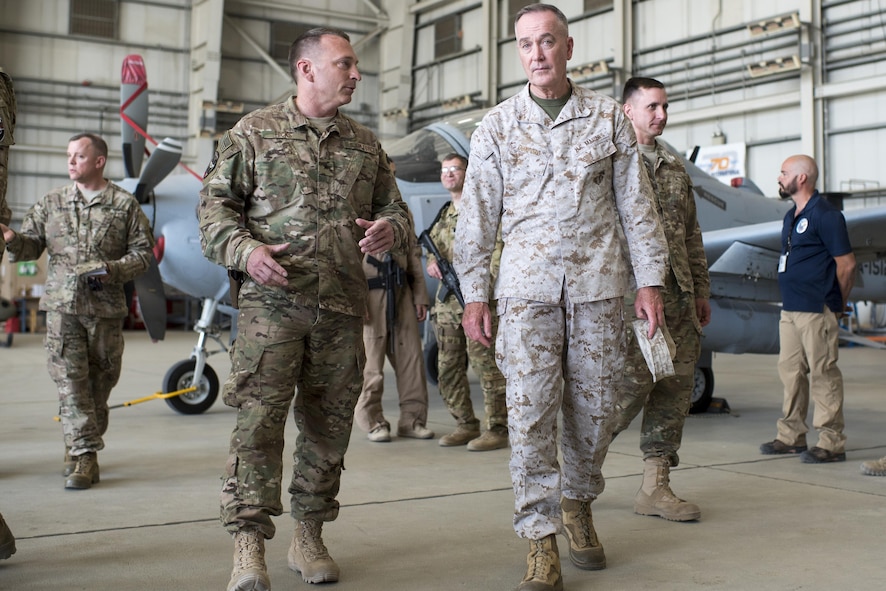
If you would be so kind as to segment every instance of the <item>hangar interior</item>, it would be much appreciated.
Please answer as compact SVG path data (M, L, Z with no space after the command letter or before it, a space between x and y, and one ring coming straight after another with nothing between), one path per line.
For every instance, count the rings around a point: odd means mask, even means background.
M18 109L8 191L14 226L41 195L68 181L63 162L68 137L83 130L101 132L112 146L109 177L123 177L119 117L121 64L127 55L140 54L147 65L150 108L148 134L176 139L184 145L184 164L204 171L219 136L243 114L294 93L285 58L292 39L308 28L328 24L348 31L359 56L363 79L347 111L389 143L432 122L492 105L516 92L526 81L514 49L512 18L526 0L0 0L0 66L14 79ZM760 456L757 446L773 436L782 398L773 355L717 355L718 396L728 400L732 412L689 419L674 490L702 506L703 520L685 525L632 514L631 504L641 473L637 422L613 444L605 469L608 488L593 510L610 562L608 569L592 574L564 565L568 589L760 590L809 589L880 589L885 575L882 546L886 478L860 476L857 462L885 455L882 351L851 347L840 352L847 393L848 462L811 467L792 457ZM846 208L881 204L886 194L886 109L886 0L564 0L555 3L568 16L575 46L569 75L579 84L616 97L629 75L655 76L668 86L671 107L665 139L679 149L738 145L745 175L774 196L779 165L787 154L808 153L822 165L821 189L849 193ZM156 401L112 411L108 449L102 454L102 482L88 493L63 490L56 390L47 373L40 334L23 334L10 349L1 349L5 427L0 430L0 509L18 538L19 553L0 563L0 589L221 589L230 574L230 540L217 523L218 488L234 411L218 403L202 415L182 416ZM511 529L512 498L505 449L479 455L442 449L436 443L401 440L380 447L355 430L342 489L342 516L327 529L327 543L344 570L336 589L374 591L513 588L524 570L525 547ZM167 369L187 354L195 337L186 331L171 333L161 346L136 331L128 333L123 377L110 402L119 405L157 389ZM279 537L269 543L269 565L275 588L309 588L285 567L290 523L278 517ZM453 422L433 387L428 426L442 435ZM385 407L395 415L394 376L387 370ZM225 355L212 361L226 375Z
M100 132L118 149L120 65L127 54L141 54L147 67L150 111L148 133L158 140L170 136L184 143L184 163L198 171L206 169L215 139L244 113L280 100L295 90L285 62L289 44L302 30L329 24L348 31L359 57L363 79L347 112L387 139L397 138L432 121L496 103L517 91L526 82L514 46L512 20L526 0L326 0L308 3L289 0L0 0L0 65L14 79L19 108L15 147L10 156L9 201L17 220L40 195L66 180L62 159L67 138L83 129ZM569 75L579 84L617 97L626 78L637 74L658 78L669 87L670 119L664 138L681 151L707 145L738 144L745 174L768 195L775 195L778 167L785 155L802 152L814 156L822 168L821 190L858 194L848 207L878 203L886 182L882 146L886 145L886 113L880 106L886 83L886 7L878 0L567 0L556 3L569 19L575 47ZM118 150L109 170L113 177L124 175Z

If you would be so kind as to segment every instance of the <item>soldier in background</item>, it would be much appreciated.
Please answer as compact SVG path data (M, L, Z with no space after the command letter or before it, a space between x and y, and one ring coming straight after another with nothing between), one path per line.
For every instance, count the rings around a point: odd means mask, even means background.
M466 445L469 451L486 451L508 447L508 436L505 380L496 364L494 347L487 347L466 338L461 325L463 310L453 293L441 301L439 295L445 288L441 282L438 287L438 296L432 312L433 322L438 348L438 385L440 393L457 424L455 431L440 438L439 444L444 447ZM451 195L451 201L443 206L430 231L430 236L442 256L452 260L453 244L467 165L467 159L453 152L443 158L440 180ZM486 431L480 435L480 422L474 414L466 367L468 360L479 378L485 406ZM428 253L427 269L430 276L441 280L442 275L435 257ZM501 247L500 240L492 262L492 275L497 276ZM493 332L497 329L497 316L493 315L494 323Z
M109 150L106 142L97 134L81 133L72 137L68 146L68 173L74 183L51 191L27 211L19 233L0 223L12 261L36 260L47 250L49 261L46 288L38 306L46 313L46 341L49 373L59 389L60 414L66 448L65 489L87 489L100 480L97 452L104 448L103 436L108 427L108 398L120 375L123 351L123 319L129 314L123 285L145 271L150 264L154 239L147 219L133 196L103 176Z
M370 255L364 255L363 269L368 281L369 293L367 304L367 315L363 329L363 339L366 352L366 362L363 372L363 388L355 409L355 422L367 435L371 442L390 442L392 429L384 416L381 402L384 390L384 365L386 355L395 373L400 412L397 433L400 438L432 439L435 433L427 428L428 399L427 382L418 323L426 320L429 303L429 299L421 263L421 250L415 235L414 222L410 213L406 248L390 251L389 258L381 261ZM394 306L396 319L388 319L387 315L389 294L384 287L386 281L393 281L396 300ZM394 161L388 160L392 173L396 172ZM385 272L396 276L385 278Z
M16 113L16 102L12 78L0 68L0 224L8 225L11 220L11 211L8 205L6 197L8 181L8 161L10 146L14 145L14 133ZM0 261L1 263L5 249L5 243L2 236L0 236Z
M203 252L211 261L247 274L239 293L238 335L231 352L232 368L224 389L224 401L238 410L221 492L221 522L234 537L234 566L227 591L269 590L264 541L276 534L272 517L282 514L281 489L285 423L291 407L297 428L292 481L289 486L295 528L287 564L308 583L337 582L340 570L322 541L322 523L337 519L340 480L353 422L354 408L362 388L362 369L365 359L362 332L368 289L361 266L362 252L378 256L405 243L409 226L405 207L379 141L373 133L337 109L350 101L361 75L348 35L337 28L314 28L301 35L290 47L289 65L299 93L284 102L248 114L222 137L205 176L198 212Z
M624 114L630 119L637 137L638 147L653 183L655 200L668 243L669 268L662 294L667 328L676 346L676 356L673 360L675 375L654 382L630 324L635 317L632 313L632 298L626 298L625 313L628 320L627 338L628 342L624 376L616 404L618 416L612 438L628 427L633 419L643 410L640 446L644 460L643 483L635 498L634 511L641 515L659 516L672 521L688 521L700 519L700 507L677 497L669 487L669 469L678 465L679 459L677 452L681 443L685 418L689 411L694 381L695 365L699 358L701 329L710 322L710 282L701 231L698 223L691 181L680 158L658 143L655 138L662 134L667 123L668 98L663 83L651 78L630 78L624 86L622 101Z
M12 79L0 68L0 224L8 225L11 220L11 211L8 207L6 197L8 178L8 161L9 147L15 143L13 134L14 130L16 106ZM0 515L0 559L6 559L16 552L15 539L12 533L1 514ZM5 247L5 241L0 231L0 263L2 263Z

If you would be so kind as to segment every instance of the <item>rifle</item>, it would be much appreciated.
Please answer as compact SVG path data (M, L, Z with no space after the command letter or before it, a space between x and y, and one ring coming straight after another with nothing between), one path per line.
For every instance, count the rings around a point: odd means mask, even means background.
M460 289L460 283L458 277L449 261L443 257L430 235L428 230L424 230L419 237L419 242L435 257L442 276L443 290L438 295L439 301L444 301L450 294L454 295L461 306L465 308L465 302Z
M386 308L387 350L389 355L393 355L396 337L395 333L397 302L397 288L403 285L405 274L390 254L386 254L384 260L380 261L371 255L367 255L367 262L376 267L380 272L380 276L367 280L369 289L384 289L386 293Z

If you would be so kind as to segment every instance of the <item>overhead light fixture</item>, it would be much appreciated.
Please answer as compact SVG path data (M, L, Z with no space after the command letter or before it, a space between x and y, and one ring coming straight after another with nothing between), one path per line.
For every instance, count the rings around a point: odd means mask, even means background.
M572 69L569 73L573 79L586 78L595 74L605 74L609 73L609 67L605 60L600 60L600 61L587 64Z
M771 18L747 25L748 32L753 37L799 28L801 25L798 12Z
M801 61L798 55L793 55L789 57L763 61L753 64L747 66L747 70L750 77L754 78L768 76L790 71L799 70L801 67Z

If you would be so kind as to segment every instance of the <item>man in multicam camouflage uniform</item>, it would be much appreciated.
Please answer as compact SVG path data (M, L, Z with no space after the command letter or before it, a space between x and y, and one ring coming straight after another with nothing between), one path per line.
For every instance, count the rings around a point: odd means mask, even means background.
M14 133L16 107L14 90L11 78L0 69L0 224L9 224L11 217L11 211L8 206L6 198L8 175L8 161L9 147L14 144L13 131ZM12 533L1 514L0 515L0 559L6 559L16 552L15 539ZM2 262L5 249L5 241L3 237L3 232L0 232L0 262Z
M677 497L669 487L669 468L677 465L685 418L689 410L694 380L694 369L700 354L701 329L710 321L710 282L701 231L697 218L691 180L680 158L655 141L667 124L668 99L663 83L651 78L631 78L625 84L622 98L624 114L631 120L643 159L654 185L656 202L668 242L670 269L662 292L667 327L676 347L674 362L675 375L654 382L632 330L627 331L628 346L624 379L616 404L618 417L612 437L628 427L633 419L643 410L640 446L644 459L643 483L635 498L634 511L639 514L657 516L676 521L690 521L700 518L700 507ZM631 321L630 307L626 305L626 315Z
M53 190L36 203L26 214L19 233L0 223L12 261L36 260L46 250L50 256L45 293L40 302L40 309L47 312L45 345L48 352L49 373L58 388L66 452L74 461L73 466L66 466L65 488L87 489L100 480L97 452L104 447L103 436L108 426L108 398L120 375L123 350L122 320L129 314L123 285L144 272L150 263L154 241L148 221L134 197L103 177L108 151L106 142L96 134L82 133L72 137L68 146L68 168L73 184Z
M6 197L8 180L8 159L10 146L14 145L14 133L16 110L16 102L13 83L11 77L0 69L0 224L10 224L12 212L8 206ZM2 262L5 245L4 238L0 234L0 262Z
M439 298L445 287L441 282L438 287L438 296L432 312L434 329L438 347L438 384L440 393L458 424L455 431L440 438L439 444L444 447L466 445L469 451L486 451L508 447L508 436L505 380L496 364L494 346L486 347L475 341L466 339L461 323L463 310L456 297L451 293L444 301ZM450 194L452 201L444 205L429 232L441 255L451 262L456 228L464 184L467 159L452 152L442 160L441 181ZM479 378L484 400L487 430L480 435L480 423L474 414L466 367L468 359ZM429 276L440 279L442 275L435 257L428 252L427 268ZM499 240L491 258L491 277L497 276L502 245ZM493 336L497 329L497 317L493 316ZM494 311L495 304L491 301L490 308Z
M515 496L514 527L519 536L531 541L526 573L517 590L562 590L561 569L555 534L565 532L572 561L577 567L589 570L605 568L605 555L593 527L590 505L605 487L601 467L611 435L615 397L623 369L624 337L623 302L633 276L639 288L635 307L640 318L648 318L651 336L664 321L659 287L665 283L666 241L652 201L652 188L638 152L634 133L616 101L572 84L565 71L574 46L564 14L554 6L534 4L521 9L515 19L517 46L529 83L516 95L491 109L473 135L463 201L456 233L455 266L467 304L462 322L468 336L489 346L491 329L489 263L499 223L504 244L499 275L494 287L500 321L496 343L497 359L506 379L511 451L510 469ZM562 409L562 469L557 461L557 414Z
M288 62L299 93L285 102L248 114L222 137L205 176L198 213L204 254L216 263L247 274L239 294L238 336L231 352L232 370L223 391L226 404L238 409L221 495L221 521L235 537L234 567L227 591L270 589L263 544L276 533L271 517L282 514L281 489L285 421L291 405L298 430L292 480L289 487L295 531L288 555L288 565L310 583L338 581L339 569L321 540L322 523L336 519L339 507L337 495L356 402L361 391L364 354L362 331L368 288L361 266L362 253L378 254L405 244L409 221L384 152L373 133L337 110L350 101L360 76L355 53L346 34L338 29L320 28L305 32L291 45Z

